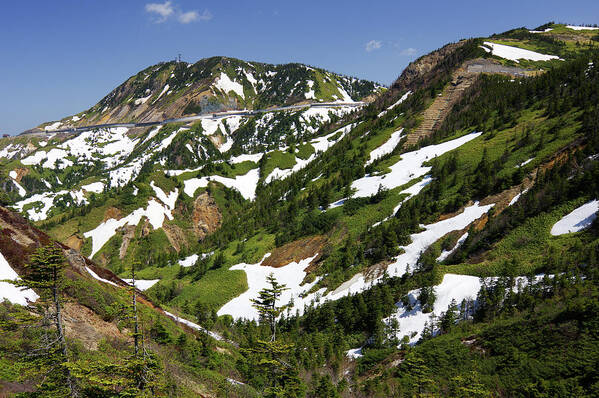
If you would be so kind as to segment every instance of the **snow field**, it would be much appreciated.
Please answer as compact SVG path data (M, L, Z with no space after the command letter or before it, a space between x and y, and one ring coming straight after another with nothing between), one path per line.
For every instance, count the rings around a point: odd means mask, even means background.
M488 42L484 42L484 45L491 48L490 52L494 55L505 59L512 60L518 63L520 59L524 59L534 61L548 61L554 59L561 59L557 56L553 55L548 55L528 50L510 46Z
M311 262L318 254L302 260L298 262L292 262L282 267L277 268L264 266L260 265L271 253L267 253L259 263L253 264L240 263L231 267L230 270L244 270L247 276L248 290L230 301L220 308L217 314L222 315L229 314L235 319L259 320L259 316L257 311L253 306L251 300L258 298L259 291L270 286L267 281L267 277L272 273L278 283L285 284L287 288L282 294L277 305L282 306L293 302L293 307L299 309L310 302L301 297L317 283L318 277L314 282L299 286L306 274L305 270Z
M422 177L430 171L431 167L422 164L434 158L459 147L468 142L480 136L483 133L472 133L450 141L435 145L428 146L415 151L404 153L399 161L389 168L392 171L381 176L366 176L357 180L352 183L352 188L357 189L353 197L367 197L376 194L380 186L387 189L392 189L403 185L416 178Z
M245 199L252 200L255 198L255 193L259 178L259 169L257 168L249 171L247 174L233 178L224 177L216 175L197 178L193 178L184 181L184 191L189 197L194 197L195 192L198 188L207 186L210 181L213 181L221 183L226 186L238 190Z
M10 283L1 280L9 280L14 281L19 279L18 275L12 268L1 252L0 254L0 299L4 300L5 299L14 304L19 304L25 306L29 302L35 302L39 297L32 289L17 287Z
M379 158L392 152L400 141L402 137L403 127L391 134L390 138L384 143L372 151L371 151L369 159L365 165L369 165L375 161Z
M569 233L578 232L587 228L591 225L596 218L599 210L599 200L593 200L579 207L571 212L555 223L550 231L551 235L557 236Z
M136 210L127 216L118 220L112 218L105 221L99 225L94 229L84 233L85 238L92 237L92 251L89 257L92 258L116 232L116 230L126 225L137 225L141 221L142 217L146 217L154 230L162 227L165 217L171 220L173 219L170 208L166 207L155 200L151 198L146 209L140 208Z

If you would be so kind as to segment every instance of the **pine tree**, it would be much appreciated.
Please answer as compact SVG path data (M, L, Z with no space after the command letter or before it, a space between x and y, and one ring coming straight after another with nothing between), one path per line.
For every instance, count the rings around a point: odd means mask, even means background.
M267 282L270 284L271 288L265 288L259 292L259 297L256 299L252 299L253 305L257 310L259 314L261 322L265 322L270 326L271 334L271 341L276 341L276 327L277 319L281 313L285 310L286 306L277 307L276 303L283 291L288 290L283 284L279 284L272 273L267 277Z
M66 387L66 394L72 397L78 396L78 389L75 381L67 365L69 361L69 355L64 328L62 309L62 291L64 283L64 269L66 262L61 248L51 244L39 248L31 255L30 260L24 267L22 279L10 282L18 286L34 289L41 295L36 304L42 315L42 329L54 329L52 333L48 333L42 346L37 348L32 355L32 359L29 363L32 368L33 373L37 373L42 377L42 381L38 386L38 391L46 396L64 396Z
M298 396L302 388L295 366L283 359L288 356L294 345L282 342L276 340L276 327L277 319L287 306L277 307L277 301L287 288L283 284L279 284L272 273L267 277L267 281L270 285L259 292L258 298L251 301L259 314L261 322L269 324L271 336L269 341L257 339L251 348L247 349L251 372L254 378L261 374L265 387L263 392L265 397Z
M452 300L447 310L441 317L440 324L440 328L442 333L447 333L453 326L459 318L459 310L455 299Z

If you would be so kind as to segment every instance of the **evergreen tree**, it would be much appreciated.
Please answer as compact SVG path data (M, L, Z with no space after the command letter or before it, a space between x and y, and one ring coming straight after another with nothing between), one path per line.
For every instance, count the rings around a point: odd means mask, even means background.
M64 268L66 264L62 249L56 245L52 244L38 248L31 256L29 262L24 266L24 270L21 280L11 281L14 285L37 290L40 296L36 304L42 315L42 327L50 332L44 336L43 346L36 348L32 354L32 359L29 363L32 373L37 373L41 380L37 387L39 393L49 397L57 396L79 396L77 385L67 365L69 361L69 355L64 328L62 309L62 292L64 284Z
M260 317L260 321L266 323L270 326L271 334L271 341L276 341L276 327L277 319L281 313L285 310L286 306L277 307L276 303L283 291L287 290L286 285L279 284L272 273L267 277L267 281L270 285L270 288L265 288L259 292L259 297L256 299L252 299L253 305L258 311Z
M260 375L265 386L263 395L267 397L296 396L302 396L302 387L295 366L283 359L289 355L295 345L282 342L276 340L276 325L278 316L283 312L286 306L277 307L277 301L287 288L283 284L279 284L272 273L266 278L270 285L259 292L259 297L252 300L254 306L258 311L261 322L266 323L269 327L271 335L269 341L257 339L251 348L244 350L248 353L249 365L254 378Z

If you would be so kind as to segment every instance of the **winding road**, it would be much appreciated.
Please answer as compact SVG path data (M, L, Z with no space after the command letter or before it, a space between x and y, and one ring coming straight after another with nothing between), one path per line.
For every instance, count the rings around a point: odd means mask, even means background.
M323 102L319 103L312 103L300 105L294 105L288 106L254 110L240 110L210 113L197 115L178 118L172 118L159 121L132 123L110 123L67 128L44 131L29 131L20 134L51 134L65 132L79 132L97 128L127 127L128 128L153 126L171 123L188 122L203 119L215 119L224 118L232 116L251 116L259 114L282 111L307 108L319 108L326 107L330 108L345 107L359 107L365 105L367 102Z

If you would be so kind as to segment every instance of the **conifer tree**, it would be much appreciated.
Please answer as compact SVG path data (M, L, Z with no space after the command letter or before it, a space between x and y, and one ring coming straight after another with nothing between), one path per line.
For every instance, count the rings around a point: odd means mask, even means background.
M251 301L259 314L261 322L268 324L271 335L269 341L258 339L251 348L247 349L251 366L254 374L261 374L263 377L262 381L265 385L264 396L269 397L292 396L300 396L301 384L295 367L283 359L291 352L294 345L276 340L276 327L277 319L287 306L277 307L277 302L283 291L287 290L284 284L279 284L272 273L266 278L270 285L259 292L258 298Z
M47 329L53 329L53 333L47 334L43 346L37 348L33 354L31 364L33 371L38 370L42 376L42 381L37 390L45 396L64 396L66 387L66 395L73 397L79 396L77 386L67 365L69 361L69 355L64 328L62 308L62 291L64 283L64 269L66 262L60 247L51 244L39 248L31 255L29 263L25 264L22 279L15 281L11 281L14 285L34 289L39 293L40 297L37 302L37 308L41 310L42 320L42 328Z
M259 292L259 297L256 299L252 299L253 305L257 310L259 314L261 322L265 322L270 326L271 334L270 341L276 341L276 327L277 319L282 312L286 309L286 306L277 307L276 303L283 291L287 290L284 284L279 284L272 273L267 277L267 281L270 285L270 288L265 288Z

